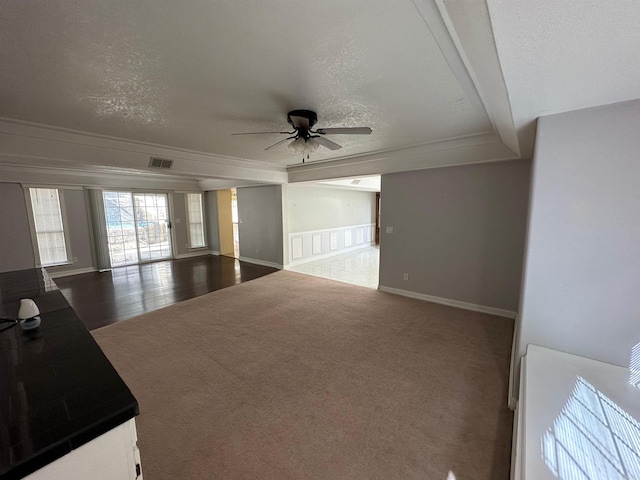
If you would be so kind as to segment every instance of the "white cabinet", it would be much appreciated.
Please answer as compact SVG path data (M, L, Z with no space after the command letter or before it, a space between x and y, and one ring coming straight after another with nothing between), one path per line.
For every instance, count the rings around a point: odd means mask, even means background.
M126 422L76 449L24 478L24 480L142 480L140 457L137 445L137 436L134 418Z
M532 345L530 345L522 362L520 394L514 425L514 449L512 479L527 480L640 479L640 389L631 383L629 369Z

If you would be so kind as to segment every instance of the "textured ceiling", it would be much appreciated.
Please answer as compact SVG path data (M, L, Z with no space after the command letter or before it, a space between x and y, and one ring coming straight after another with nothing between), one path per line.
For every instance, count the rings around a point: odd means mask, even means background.
M292 0L257 1L79 0L3 0L0 6L0 118L0 165L80 166L117 172L128 168L145 173L150 154L175 159L172 174L207 180L206 188L290 181L309 181L531 156L537 116L640 98L640 2L629 0L539 0L482 0L463 2L452 0L361 0L303 3ZM345 147L334 152L320 148L306 166L284 145L264 151L282 136L231 136L233 132L287 130L286 112L297 108L316 110L319 117L317 127L370 126L372 135L329 137ZM37 125L60 127L71 131L41 128ZM74 130L99 136L73 134ZM107 140L104 136L134 141Z
M487 0L493 32L515 123L520 128L539 116L640 98L640 2L628 0L535 0Z
M231 137L232 132L287 130L286 111L297 108L315 109L319 117L317 127L368 126L374 130L371 136L331 136L345 148L334 152L321 148L314 156L316 160L383 151L494 132L487 113L469 98L418 8L420 2L373 0L306 2L287 0L218 0L214 1L122 0L86 0L41 1L5 0L0 5L0 116L59 127L232 157L286 165L300 161L285 145L265 152L264 148L282 138L276 135Z

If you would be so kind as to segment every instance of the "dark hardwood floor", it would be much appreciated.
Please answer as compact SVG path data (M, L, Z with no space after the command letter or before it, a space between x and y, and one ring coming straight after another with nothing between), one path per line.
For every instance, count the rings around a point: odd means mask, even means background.
M116 268L108 272L95 272L54 279L55 283L87 328L91 330L121 321L217 290L238 284L273 273L278 269L239 261L231 257L207 255L197 257Z

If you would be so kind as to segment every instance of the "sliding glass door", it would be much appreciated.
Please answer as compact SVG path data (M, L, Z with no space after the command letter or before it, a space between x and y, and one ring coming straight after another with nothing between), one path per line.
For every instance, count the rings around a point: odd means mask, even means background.
M172 257L168 201L168 196L164 194L142 193L133 193L135 209L138 245L139 258L141 262L151 261L170 258Z
M167 194L106 191L103 193L110 260L113 267L157 260L172 258L172 254L168 202Z

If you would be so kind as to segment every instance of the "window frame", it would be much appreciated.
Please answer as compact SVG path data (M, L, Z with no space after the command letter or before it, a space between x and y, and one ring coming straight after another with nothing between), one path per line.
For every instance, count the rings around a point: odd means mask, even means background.
M69 229L69 224L67 216L64 192L64 188L50 185L23 185L23 189L27 210L28 221L31 235L31 240L36 269L43 267L47 268L60 266L71 265L75 263L72 253ZM45 265L42 264L36 228L30 189L53 189L57 190L58 196L58 200L62 223L63 235L65 243L66 261L62 262Z
M206 222L204 210L204 196L202 192L184 192L186 220L187 226L186 230L187 230L188 249L203 249L208 248L208 245L206 231ZM198 246L194 246L191 236L191 224L192 224L189 205L189 195L198 195L200 200L200 210L202 230L203 244Z

